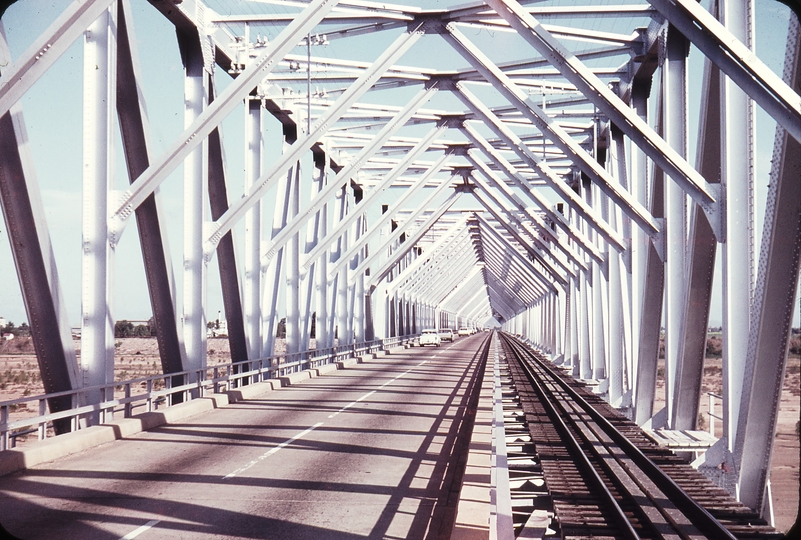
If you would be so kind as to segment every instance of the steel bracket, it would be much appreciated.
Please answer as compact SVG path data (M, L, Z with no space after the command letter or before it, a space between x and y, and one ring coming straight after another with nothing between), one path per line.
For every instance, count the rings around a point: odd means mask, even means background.
M703 204L701 206L711 226L716 239L720 244L726 241L726 231L724 221L724 196L722 184L718 183L713 183L708 186L710 191L715 200L713 203Z

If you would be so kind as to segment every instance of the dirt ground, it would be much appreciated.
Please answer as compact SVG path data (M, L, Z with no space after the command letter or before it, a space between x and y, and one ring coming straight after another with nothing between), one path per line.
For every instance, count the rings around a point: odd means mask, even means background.
M801 361L798 357L789 359L783 389L771 473L775 523L778 530L785 531L795 522L799 497L799 436L796 430L801 412ZM25 396L42 394L43 390L36 359L30 339L20 338L0 344L0 401L12 400ZM157 344L155 338L122 338L115 341L115 379L119 381L158 374L161 370ZM720 358L710 358L706 360L703 384L704 397L701 401L701 414L704 419L704 430L709 426L707 391L720 395L722 391L722 363ZM210 367L231 362L226 338L211 338L207 340L208 354L208 363ZM12 417L35 416L37 405L33 404L13 411ZM656 410L660 409L659 399L664 404L664 380L661 376L658 381ZM285 349L283 339L276 342L276 351L280 353ZM716 436L721 436L721 421L716 421ZM76 341L76 349L80 358L80 343ZM721 416L719 400L715 412Z

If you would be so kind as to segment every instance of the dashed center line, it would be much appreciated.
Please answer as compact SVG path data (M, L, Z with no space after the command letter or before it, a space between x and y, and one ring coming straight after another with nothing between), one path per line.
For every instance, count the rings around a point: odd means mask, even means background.
M317 428L323 425L323 422L319 422L314 425L275 447L271 449L244 466L223 477L223 479L229 479L243 472L257 464L261 461L274 454L286 446L310 433Z
M124 536L119 540L131 540L137 537L144 532L148 530L161 521L159 520L151 520L144 525L138 528Z
M287 440L256 458L246 465L234 471L223 477L223 480L232 478L240 474L297 440L307 435L325 423L319 422ZM357 399L346 405L336 412L328 416L329 419L333 418L342 412L361 402L374 394L379 390L389 385L410 373L415 369L426 364L430 360L424 360L415 366L381 385L378 389L370 391ZM131 533L138 535L143 531L138 530ZM126 536L125 539L134 538L134 536ZM144 529L141 527L139 528L145 530L150 527L146 525ZM433 360L438 354L431 357Z

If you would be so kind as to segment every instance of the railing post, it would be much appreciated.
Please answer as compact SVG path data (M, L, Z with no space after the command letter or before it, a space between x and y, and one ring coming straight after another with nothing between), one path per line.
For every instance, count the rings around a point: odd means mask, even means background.
M708 396L709 433L714 436L715 430L714 402L714 395L710 392Z
M38 438L40 441L46 439L47 421L43 421L39 423L38 430ZM39 399L39 416L44 416L47 412L47 407L45 399Z
M124 408L124 417L129 419L132 415L133 409L133 405L129 400L131 396L131 383L129 382L125 383L124 395L126 402Z
M0 451L3 451L9 449L9 434L7 425L9 420L9 411L7 405L0 406L0 423L3 427L2 429L2 433L0 433Z

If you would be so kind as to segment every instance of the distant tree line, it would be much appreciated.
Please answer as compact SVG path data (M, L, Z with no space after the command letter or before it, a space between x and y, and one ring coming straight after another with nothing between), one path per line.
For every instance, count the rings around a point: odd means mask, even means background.
M29 325L25 322L21 323L18 327L13 322L9 321L6 325L0 328L0 335L12 334L16 337L26 337L30 336L30 329Z
M156 331L153 319L148 320L148 324L143 324L135 325L131 322L127 320L120 320L115 322L115 328L114 332L115 338L138 337L147 337L156 336Z

